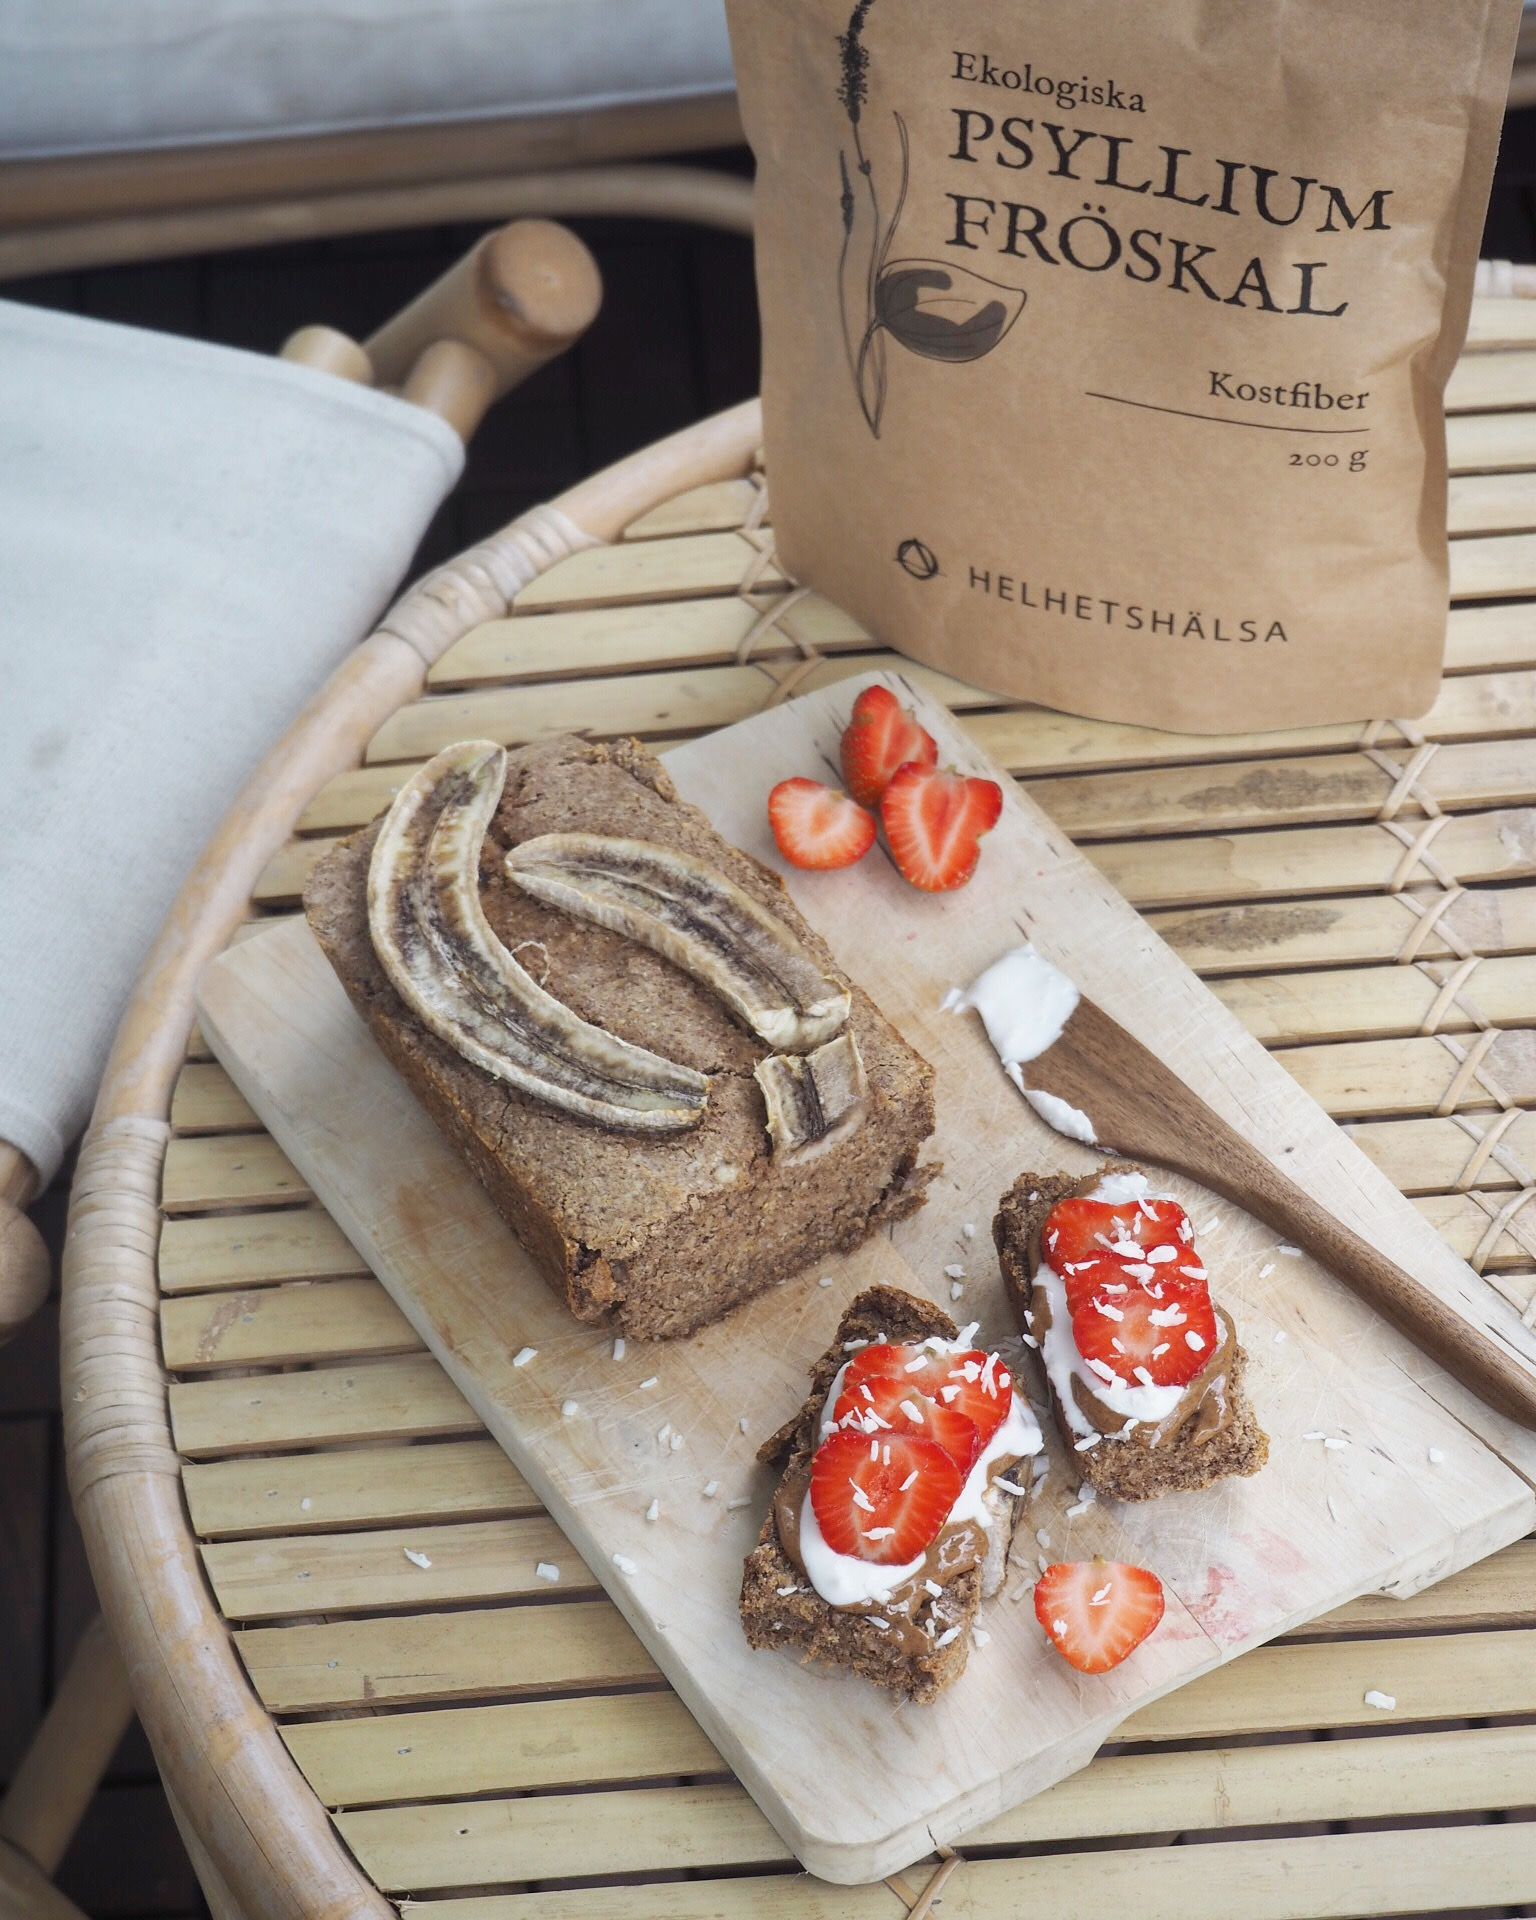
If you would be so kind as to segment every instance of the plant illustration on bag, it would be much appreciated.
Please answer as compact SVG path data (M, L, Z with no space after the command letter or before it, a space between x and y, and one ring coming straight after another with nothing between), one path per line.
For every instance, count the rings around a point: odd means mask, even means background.
M862 34L874 0L856 0L845 32L837 37L842 69L837 94L852 132L852 171L847 150L839 149L842 242L838 263L838 301L845 353L859 404L873 436L879 438L887 391L887 340L892 340L920 358L953 364L975 361L993 350L1008 332L1025 305L1025 293L954 264L928 259L888 259L910 183L910 142L901 113L892 113L901 150L897 190L889 220L883 219L874 168L864 146L863 117L868 100L869 56ZM870 230L868 260L861 274L855 260L855 233L866 214Z

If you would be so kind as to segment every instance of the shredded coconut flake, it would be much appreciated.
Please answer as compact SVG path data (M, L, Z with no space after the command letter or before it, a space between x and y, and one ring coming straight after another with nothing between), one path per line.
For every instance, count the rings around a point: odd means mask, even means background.
M659 1520L661 1510L659 1499L654 1496L645 1510L644 1518L648 1522L653 1523Z
M942 1586L930 1578L925 1578L923 1584L925 1589L932 1597L937 1598L942 1596L943 1590Z
M651 1375L640 1383L640 1390L649 1390L655 1388L659 1382L659 1376Z
M627 1577L632 1577L638 1573L638 1564L631 1558L621 1553L615 1552L612 1557L612 1561L619 1572Z
M1303 1250L1297 1246L1289 1244L1280 1244L1276 1250L1280 1255L1288 1257L1302 1257Z
M1396 1697L1373 1688L1366 1691L1363 1696L1363 1704L1378 1710L1388 1712L1395 1711L1397 1704Z
M702 1489L702 1497L706 1499L714 1499L718 1493L719 1487L719 1481L711 1478Z
M875 1510L874 1504L859 1486L850 1482L852 1490L852 1498L855 1505L864 1512L871 1513Z
M1194 1351L1203 1351L1206 1344L1205 1338L1192 1329L1185 1331L1185 1342Z
M726 1511L735 1511L746 1507L751 1504L750 1496L737 1496L726 1503Z
M978 1626L973 1628L972 1633L973 1643L978 1646L984 1646L990 1643L991 1635L986 1629Z
M404 1548L403 1553L408 1562L419 1569L426 1570L431 1569L432 1561L425 1553L409 1548Z
M575 1417L579 1411L579 1403L573 1399L567 1399L562 1403L561 1410L562 1418L569 1419Z
M1266 1279L1274 1273L1276 1265L1272 1262L1268 1262L1261 1267L1259 1271L1258 1278L1262 1280Z
M537 1355L538 1350L530 1346L524 1346L514 1355L512 1363L515 1368L522 1368L531 1362Z
M950 1297L952 1301L957 1301L963 1296L965 1289L964 1281L952 1280L950 1286Z
M536 1577L551 1584L557 1583L560 1579L560 1570L557 1564L542 1561L536 1564L535 1571Z
M1096 1607L1108 1605L1112 1589L1112 1583L1107 1583L1091 1595L1089 1604Z
M1332 1450L1340 1450L1348 1448L1351 1443L1347 1438L1331 1436L1326 1436L1323 1441L1324 1448Z
M976 1236L977 1229L975 1223L967 1221L962 1227L962 1236L967 1240L973 1240Z
M1444 1450L1436 1446L1431 1446L1426 1453L1429 1464L1436 1466L1443 1465L1447 1457Z
M958 1626L953 1626L938 1636L934 1643L936 1649L942 1649L958 1638L961 1630Z
M1103 1436L1101 1432L1095 1432L1078 1440L1074 1444L1074 1450L1081 1453L1091 1450L1102 1442Z
M624 1337L620 1336L614 1339L612 1346L612 1359L617 1362L625 1359L626 1349L626 1342Z

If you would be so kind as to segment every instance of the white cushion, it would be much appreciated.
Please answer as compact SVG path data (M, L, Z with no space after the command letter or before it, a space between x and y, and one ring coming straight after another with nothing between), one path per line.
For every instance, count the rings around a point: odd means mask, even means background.
M144 953L199 852L255 764L329 672L371 627L462 465L462 445L440 420L402 402L278 361L0 302L0 955L0 1138L22 1147L47 1179L87 1118L108 1046Z
M722 0L7 0L0 8L0 158L90 152L519 114L537 114L719 94L733 86Z

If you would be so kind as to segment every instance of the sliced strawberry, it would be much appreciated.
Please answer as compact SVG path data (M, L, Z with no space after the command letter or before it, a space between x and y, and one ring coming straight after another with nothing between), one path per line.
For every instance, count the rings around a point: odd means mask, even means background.
M844 868L856 863L873 845L877 828L873 816L842 792L805 778L792 778L775 785L768 798L769 823L780 851L791 864L801 869L826 870Z
M834 1551L879 1564L898 1565L920 1557L937 1537L963 1487L963 1478L954 1461L934 1439L896 1433L868 1438L850 1431L833 1432L818 1448L811 1465L810 1498L822 1534Z
M1002 1424L1011 1409L1012 1381L1008 1369L992 1355L976 1350L953 1354L925 1347L885 1344L868 1347L857 1354L846 1377L845 1388L881 1375L895 1378L947 1410L964 1416L977 1429L983 1447Z
M889 782L881 802L881 817L895 864L905 879L920 890L935 892L956 889L972 877L980 855L979 840L997 824L1002 808L1002 791L995 782L912 764L901 767Z
M1098 1560L1057 1564L1047 1568L1034 1589L1035 1614L1059 1653L1075 1668L1085 1673L1102 1673L1120 1664L1151 1634L1163 1617L1165 1605L1163 1588L1155 1574L1134 1565Z
M908 762L932 768L938 758L936 742L887 688L877 685L866 688L857 698L841 742L841 766L845 784L852 797L866 807L876 808L896 771Z
M837 1427L868 1436L885 1437L894 1432L909 1435L922 1434L938 1443L953 1460L963 1477L968 1474L982 1448L982 1437L976 1425L968 1418L930 1398L908 1380L891 1376L869 1376L847 1382L831 1414Z
M1113 1204L1072 1197L1057 1204L1047 1217L1042 1233L1042 1250L1049 1265L1063 1280L1070 1310L1074 1311L1101 1284L1154 1283L1167 1273L1186 1278L1205 1278L1185 1213L1175 1202L1165 1199Z
M1095 1373L1105 1366L1128 1386L1186 1386L1209 1362L1217 1343L1217 1326L1206 1282L1171 1276L1113 1292L1100 1285L1072 1312L1073 1337L1080 1353Z

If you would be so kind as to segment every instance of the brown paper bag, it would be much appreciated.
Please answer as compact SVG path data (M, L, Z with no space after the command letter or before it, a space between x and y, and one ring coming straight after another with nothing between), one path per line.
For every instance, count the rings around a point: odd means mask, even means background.
M1097 717L1202 732L1422 714L1437 691L1448 601L1443 387L1460 349L1520 7L1509 0L857 0L727 0L743 114L758 164L757 229L766 444L781 559L898 650L992 690Z

